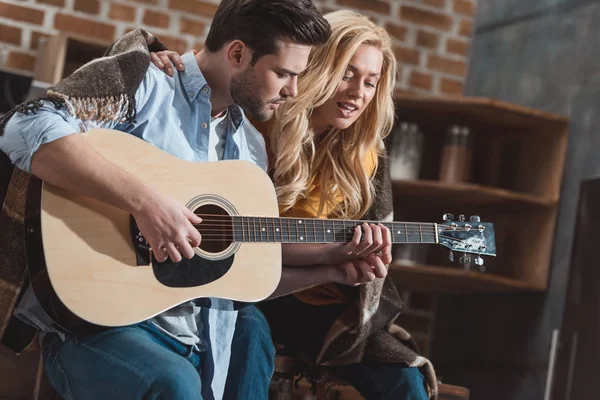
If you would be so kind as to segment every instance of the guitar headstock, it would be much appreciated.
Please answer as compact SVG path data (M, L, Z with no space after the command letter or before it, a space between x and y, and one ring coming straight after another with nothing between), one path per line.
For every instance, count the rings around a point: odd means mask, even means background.
M453 214L444 214L444 223L438 224L438 239L439 243L451 250L450 256L450 260L454 261L453 251L465 253L464 262L470 262L470 254L476 254L474 262L478 265L483 265L483 260L479 255L490 256L496 256L495 236L493 223L489 223L481 222L479 216L471 216L469 221L465 221L464 215L460 215L458 221L454 221Z

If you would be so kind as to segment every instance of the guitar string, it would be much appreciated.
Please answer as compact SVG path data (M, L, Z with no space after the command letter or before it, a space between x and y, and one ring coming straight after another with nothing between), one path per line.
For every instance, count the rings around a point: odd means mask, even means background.
M192 224L198 231L207 233L210 232L230 232L264 234L270 234L293 235L304 234L305 229L302 227L299 229L292 229L288 227L276 225L277 226L250 226L246 225L216 224ZM390 230L391 235L415 235L424 234L435 235L436 230L432 228L414 229L400 229L394 228ZM335 235L348 234L354 235L354 230L350 231L345 227L329 227L336 232L323 232L323 227L318 227L319 231L324 235L337 234ZM476 231L476 229L441 229L437 232L463 232ZM312 233L316 235L314 231L316 227L306 227L306 235ZM263 228L268 229L267 231L262 231ZM339 231L334 229L339 228Z
M256 225L260 227L288 228L297 227L311 229L317 225L321 225L317 228L329 227L332 225L336 227L340 225L349 229L363 225L357 224L353 221L346 221L348 222L329 220L311 220L307 223L301 223L290 224L283 219L282 222L265 220L259 220L266 217L244 217L250 219L246 221L228 219L222 220L208 219L204 219L202 223L192 225L197 226L225 226ZM407 226L407 228L416 230L427 229L435 229L432 223L420 223L420 226ZM466 227L450 227L442 225L438 225L438 229L445 230L476 230L476 227L464 228ZM383 226L400 228L407 223L397 221L392 222L382 222ZM208 224L208 222L215 223L217 224ZM253 218L259 218L257 221Z
M238 228L260 229L264 228L275 229L284 229L289 230L293 228L302 229L300 230L309 229L313 230L315 229L324 230L322 229L339 228L344 229L349 231L353 231L355 226L360 226L356 225L351 227L337 226L334 227L330 226L315 226L308 224L306 226L300 225L289 226L277 224L266 224L263 222L258 223L248 222L240 223L242 222L227 223L220 222L215 224L204 223L196 224L191 224L196 227L216 227L229 228L233 227ZM416 227L409 227L402 231L411 231L415 232L424 231L431 231L435 232L435 228L431 227L424 227L420 228ZM473 231L478 230L475 228L468 229L464 228L450 228L438 227L439 230L444 231ZM389 227L387 228L391 230L396 230L403 227L399 226Z
M203 235L202 240L203 242L208 241L213 241L211 242L228 240L231 241L240 241L238 237L237 240L236 239L228 235L219 236L211 235L208 238ZM286 243L322 243L320 242L315 242L308 239L312 239L315 240L320 238L318 237L303 236L306 240L302 241L298 240L293 241L288 238L289 242L283 242ZM397 242L392 244L415 244L417 243L432 244L436 242L426 242L418 241L412 242L408 241L406 242ZM451 240L455 242L464 243L467 241L455 238L444 235L437 235L440 237L446 238ZM274 243L269 241L261 242L259 239L261 238L256 238L251 241L247 241L241 240L241 242L269 243ZM347 243L351 241L351 237L348 237L346 241L335 242L338 243ZM433 239L436 236L430 234ZM283 241L274 241L276 243Z
M200 214L196 213L195 215L202 217L204 216L209 217L216 217L216 219L210 219L211 221L226 220L238 220L242 218L263 218L268 220L293 221L299 221L316 222L321 223L323 220L327 223L336 223L340 224L347 223L352 223L359 225L365 222L372 224L382 223L383 224L397 223L411 225L420 225L435 224L431 222L414 222L392 221L382 221L360 220L344 220L328 219L306 218L284 217L260 216L248 216L213 214ZM478 221L477 224L481 224Z
M238 218L242 217L232 218L226 215L223 219L203 219L203 222L199 224L192 224L195 226L223 226L256 225L261 228L263 227L286 228L297 227L309 229L314 229L313 225L322 225L328 227L332 225L335 227L351 225L350 228L361 226L363 221L306 219L292 219L296 221L307 221L304 223L296 223L290 224L291 219L281 218L275 221L270 217L243 217L249 219L245 221ZM434 223L426 222L416 223L397 221L386 221L380 223L390 229L390 225L394 229L404 226L409 229L414 229L418 231L424 229L435 229ZM453 227L438 224L437 228L441 230L450 231L466 231L475 230L478 228L474 226L468 228L459 226ZM218 223L222 225L211 225L206 223L209 222Z

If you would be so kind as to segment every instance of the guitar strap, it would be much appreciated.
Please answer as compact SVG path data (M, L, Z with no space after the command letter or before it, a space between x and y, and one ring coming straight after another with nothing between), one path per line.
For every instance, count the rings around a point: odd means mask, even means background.
M24 324L19 324L13 316L13 310L20 300L28 280L25 245L24 223L26 215L26 201L31 175L16 168L11 163L7 156L0 152L0 169L2 173L0 180L0 201L2 201L2 207L0 213L0 337L6 346L16 351L20 351L32 341L36 330L20 329L18 333L11 329L12 334L4 336L10 323L11 328L25 327ZM8 338L18 338L18 343Z

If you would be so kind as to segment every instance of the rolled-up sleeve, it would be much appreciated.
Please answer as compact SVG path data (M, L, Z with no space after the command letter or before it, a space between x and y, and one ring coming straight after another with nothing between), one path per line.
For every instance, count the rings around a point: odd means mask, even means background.
M33 155L42 144L48 143L74 133L81 133L81 127L77 120L69 115L66 110L57 110L51 102L44 101L42 107L33 112L26 114L18 112L11 117L5 127L3 135L0 138L0 150L7 154L15 166L25 171L30 172L31 168L31 163Z
M88 121L83 122L70 114L66 108L57 109L52 102L44 100L42 107L26 114L17 112L10 118L5 127L3 135L0 135L0 151L6 153L16 167L31 173L31 164L33 156L40 146L72 134L84 132L94 128L104 128L128 131L132 126L127 123L121 123L119 119L102 122ZM153 68L150 68L141 84L136 91L136 103L138 112L151 100L155 81L150 72ZM138 124L144 123L143 119L138 117Z

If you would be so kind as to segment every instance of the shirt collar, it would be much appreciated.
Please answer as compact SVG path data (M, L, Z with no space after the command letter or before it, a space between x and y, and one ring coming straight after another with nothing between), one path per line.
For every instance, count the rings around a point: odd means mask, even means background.
M185 67L185 71L180 73L182 83L188 97L191 102L201 93L210 99L211 90L198 65L193 53L191 51L182 55L181 57ZM244 114L241 108L237 104L233 104L227 109L236 132L244 122Z
M242 109L236 104L232 104L228 109L228 111L230 115L231 121L236 131L239 129L243 122L244 116Z
M180 75L183 86L190 101L194 101L197 96L201 92L210 97L210 89L204 77L199 68L193 52L189 51L181 56L186 71L180 72Z

